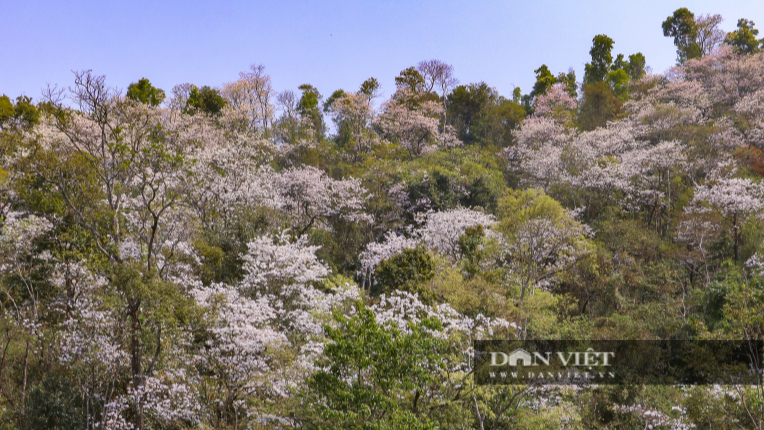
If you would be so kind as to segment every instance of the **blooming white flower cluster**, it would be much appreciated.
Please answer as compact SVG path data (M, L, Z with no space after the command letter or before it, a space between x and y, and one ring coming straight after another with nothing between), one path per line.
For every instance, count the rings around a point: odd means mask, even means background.
M359 274L364 283L364 287L370 286L373 281L372 277L377 265L383 261L395 255L402 253L404 249L413 249L421 242L429 249L454 261L458 261L461 256L459 244L459 239L465 232L467 228L482 225L490 235L490 228L497 223L494 217L475 210L464 208L458 208L451 210L439 212L431 211L421 214L417 214L417 221L421 226L410 231L410 238L393 232L386 232L384 241L369 243L360 256L361 268Z
M459 246L459 239L465 232L467 228L474 227L481 225L488 231L496 222L495 217L475 210L460 207L452 210L437 212L432 211L424 214L418 214L417 219L421 225L413 234L422 240L428 248L455 261L459 260L461 253Z
M383 113L375 119L375 124L382 132L383 136L398 143L414 157L435 151L439 147L453 147L463 145L456 137L452 127L448 127L443 131L439 129L440 117L445 109L440 103L433 101L416 102L413 106L407 102L412 96L406 89L396 96L383 104Z

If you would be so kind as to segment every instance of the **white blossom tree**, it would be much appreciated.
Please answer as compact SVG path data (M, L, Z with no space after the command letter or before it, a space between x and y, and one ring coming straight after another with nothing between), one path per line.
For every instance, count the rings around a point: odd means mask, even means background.
M241 118L246 130L267 134L273 125L275 114L274 100L277 95L272 87L270 76L265 73L265 66L261 65L251 65L249 72L240 72L238 81L225 83L221 90L221 94L229 103L225 115Z
M298 235L304 234L314 225L327 229L327 222L330 217L337 217L352 222L362 221L367 222L373 221L369 215L363 212L367 193L359 180L354 178L339 180L332 179L324 172L314 167L308 166L301 168L289 168L279 174L275 179L276 187L283 201L281 208L294 219L294 226L297 230Z
M375 125L380 130L383 137L400 144L403 149L407 150L412 159L421 155L435 150L440 147L453 147L462 145L451 128L446 127L444 132L439 130L439 118L444 110L441 104L434 101L425 101L418 103L411 103L407 101L410 97L403 89L403 94L392 98L383 104L383 113L376 118Z
M733 178L722 178L709 184L696 187L692 203L687 211L701 211L705 207L717 212L727 223L727 227L733 242L734 261L739 261L739 250L742 239L742 228L751 217L760 214L764 208L764 187L759 183L749 179Z

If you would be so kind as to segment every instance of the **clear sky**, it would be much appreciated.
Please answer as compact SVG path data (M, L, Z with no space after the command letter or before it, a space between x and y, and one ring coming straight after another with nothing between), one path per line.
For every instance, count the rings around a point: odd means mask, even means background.
M741 16L756 22L764 35L764 0L738 1L611 0L607 1L481 1L321 1L109 1L75 1L3 0L0 9L0 92L13 97L23 93L37 100L46 83L68 86L73 82L72 70L90 69L107 77L107 84L123 89L143 76L168 93L174 85L185 82L214 86L237 79L238 73L255 63L264 64L276 90L296 89L299 84L311 83L326 97L337 89L356 90L364 79L377 77L387 98L394 90L394 78L400 71L425 59L437 59L452 64L461 83L485 81L507 97L517 85L527 94L534 81L533 70L546 63L554 74L573 66L580 82L593 36L604 33L615 40L614 54L643 52L654 72L662 72L675 63L675 50L671 40L662 36L661 22L677 8L685 6L696 14L719 13L725 18L721 28L731 32Z

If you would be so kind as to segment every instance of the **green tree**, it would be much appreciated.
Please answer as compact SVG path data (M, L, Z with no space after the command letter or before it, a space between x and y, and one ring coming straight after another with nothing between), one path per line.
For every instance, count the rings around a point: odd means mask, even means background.
M331 112L333 106L335 102L342 98L346 95L345 91L341 89L337 89L323 102L323 111L326 113Z
M563 85L568 93L573 99L577 98L578 85L576 81L576 76L575 71L571 68L567 73L561 72L557 75L556 82Z
M498 211L500 224L498 230L503 236L507 279L516 292L518 317L521 322L521 330L523 338L527 335L528 322L532 319L531 309L524 308L525 303L538 287L543 283L553 284L557 282L562 274L576 266L590 251L590 244L585 237L586 227L571 217L569 212L558 202L541 191L530 189L525 191L511 191L499 203Z
M612 70L628 70L629 66L629 62L625 58L623 54L618 54L615 60L613 61Z
M591 63L587 63L585 67L584 84L590 84L604 80L609 72L613 61L612 51L614 40L605 35L601 34L593 37L593 44L590 51L591 59Z
M668 17L662 24L663 33L665 37L672 37L677 48L677 61L679 65L689 59L698 58L701 56L700 46L696 43L697 30L695 24L695 17L693 13L686 8L680 8L674 11L673 15Z
M393 98L398 100L402 100L409 109L418 109L424 102L428 101L441 102L441 99L437 93L427 91L426 81L424 76L414 67L410 67L400 72L399 76L395 78L396 88L397 88Z
M466 85L461 85L454 89L452 93L447 96L447 116L451 119L451 123L454 127L460 140L466 143L474 142L477 138L474 127L485 114L490 106L496 105L499 100L498 92L483 82Z
M409 324L407 333L402 332L393 323L381 324L377 322L372 311L359 302L357 314L349 317L335 312L334 319L337 327L325 326L326 334L329 340L324 350L326 359L318 363L321 369L308 379L308 390L301 392L304 406L299 418L307 429L326 430L330 429L365 430L400 429L436 429L438 425L430 417L436 406L431 389L443 369L443 363L438 351L444 348L445 342L431 335L432 331L441 331L440 323L435 318L426 318L417 324Z
M509 146L512 141L512 131L519 126L519 125L526 116L526 112L523 106L510 100L499 97L497 101L487 106L471 128L470 136L473 141L484 147L490 147L503 148Z
M611 87L606 82L601 81L583 85L583 97L580 106L577 122L579 127L584 130L592 130L606 125L608 121L613 120L617 117L621 110L622 104Z
M754 28L755 22L742 18L738 20L737 27L738 29L732 32L728 33L725 39L725 43L733 47L736 52L744 54L748 54L760 52L762 47L764 47L764 38L760 39L755 38L759 34L759 30Z
M434 275L434 263L431 256L422 245L414 249L406 249L401 253L382 261L377 267L375 276L376 284L372 291L378 294L389 293L398 289L411 292L418 293L423 300L432 299L432 293L425 289L425 283L432 279Z
M527 114L525 106L500 96L487 87L483 88L477 87L472 84L464 90L457 88L449 97L448 112L449 118L453 118L452 124L459 138L466 144L500 148L508 146L512 141L512 131L520 124ZM485 89L491 91L486 93Z
M302 92L302 94L297 105L297 110L303 118L307 118L313 126L315 131L319 136L323 136L325 128L323 116L319 107L322 96L318 90L313 86L309 84L303 84L298 87Z
M3 94L0 98L0 123L4 122L11 118L15 115L15 109L13 104L7 95Z
M363 82L360 87L359 92L367 97L369 101L375 98L379 95L380 85L376 78L372 77Z
M512 97L512 101L515 103L521 103L522 93L520 87L515 87L513 90Z
M628 68L624 70L629 74L629 77L633 80L637 80L644 76L646 72L646 59L644 55L640 52L629 56Z
M72 430L84 428L82 397L78 395L74 382L68 379L60 372L52 372L38 385L33 388L30 394L25 414L29 417L25 423L25 429L41 429Z
M136 83L132 83L128 86L128 90L126 95L129 99L143 103L152 106L159 106L165 98L165 92L161 89L154 87L147 78L142 78Z
M202 112L211 115L219 115L226 104L225 100L216 89L204 85L201 89L194 87L192 88L186 103L186 112Z
M0 98L0 129L6 129L15 126L20 127L24 129L28 129L39 123L40 119L40 113L33 103L31 98L27 96L17 96L15 104L11 102L10 98L3 94Z
M530 94L533 98L543 94L557 82L557 80L544 63L537 69L533 71L536 75L536 81Z
M466 228L463 235L459 239L459 247L463 257L462 263L466 278L471 280L481 269L480 264L484 257L485 251L483 248L485 235L484 229L481 225Z
M628 97L628 84L630 80L629 76L625 70L619 68L608 73L606 81L611 87L618 98L621 102L625 102Z
M395 78L396 87L399 89L404 89L408 90L413 94L417 94L425 90L424 86L425 84L425 79L417 69L412 66L400 72L399 76Z

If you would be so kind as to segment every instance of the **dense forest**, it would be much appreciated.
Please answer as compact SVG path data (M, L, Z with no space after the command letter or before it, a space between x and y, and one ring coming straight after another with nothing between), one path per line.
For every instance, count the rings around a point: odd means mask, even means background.
M764 388L759 385L660 386L476 385L470 372L474 339L764 339L764 45L753 22L741 18L734 33L719 30L720 15L697 16L683 7L663 21L662 32L677 48L677 65L663 74L652 74L642 53L614 55L612 38L595 35L582 82L570 71L553 72L541 64L532 90L503 96L486 82L459 84L453 66L434 59L400 71L393 96L381 101L379 82L372 77L358 86L323 95L312 84L277 93L263 65L257 65L217 88L180 83L167 94L143 77L121 94L94 71L76 72L70 88L49 87L37 101L25 96L0 98L0 429L670 429L764 429Z

